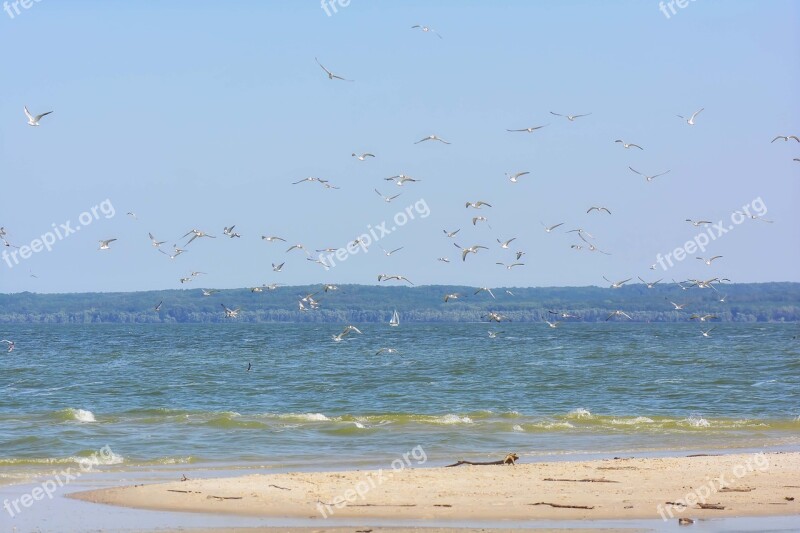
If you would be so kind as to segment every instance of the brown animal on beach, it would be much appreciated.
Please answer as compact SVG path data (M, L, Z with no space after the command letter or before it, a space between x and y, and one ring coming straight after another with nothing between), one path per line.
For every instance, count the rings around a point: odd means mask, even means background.
M515 461L519 459L518 455L517 454L512 452L512 453L507 454L507 455L503 460L503 464L510 464L513 466L515 465Z

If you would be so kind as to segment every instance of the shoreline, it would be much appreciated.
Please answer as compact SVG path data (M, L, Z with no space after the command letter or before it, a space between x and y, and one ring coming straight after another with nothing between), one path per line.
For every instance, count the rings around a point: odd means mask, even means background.
M247 475L229 478L197 479L94 490L69 494L71 499L131 508L175 512L196 512L254 517L305 519L321 525L327 519L437 521L461 520L477 523L504 520L594 520L663 519L675 521L682 517L698 519L795 515L800 514L800 452L788 452L637 458L621 458L598 460L519 463L515 466L492 466L424 467L423 456L412 451L380 470L360 470ZM697 509L696 503L719 504L723 509Z

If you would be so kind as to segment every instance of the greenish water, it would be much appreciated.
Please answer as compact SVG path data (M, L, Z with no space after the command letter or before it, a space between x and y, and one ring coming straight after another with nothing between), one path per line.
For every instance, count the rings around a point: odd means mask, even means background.
M102 458L115 468L181 464L283 465L301 451L312 465L383 460L421 445L435 462L516 451L522 455L551 456L749 448L800 448L800 338L797 324L719 324L710 338L702 338L699 325L676 324L566 323L553 330L542 324L451 324L387 326L365 325L340 343L330 340L344 325L210 324L206 325L7 326L0 337L15 339L18 349L0 357L0 476L11 481L21 472L53 469L54 465L69 464L108 445L115 455ZM487 329L504 332L490 340ZM391 346L397 353L375 353Z

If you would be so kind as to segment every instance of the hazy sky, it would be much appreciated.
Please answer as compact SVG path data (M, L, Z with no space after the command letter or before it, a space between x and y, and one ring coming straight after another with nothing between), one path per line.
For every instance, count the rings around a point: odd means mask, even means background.
M378 273L403 274L417 284L465 284L487 286L605 285L603 278L728 278L737 282L800 280L800 161L800 143L770 140L776 135L800 135L800 3L693 0L667 18L655 0L518 2L417 0L398 2L355 0L328 16L318 1L189 1L155 2L42 0L12 17L0 11L4 81L0 109L0 221L11 244L22 246L69 220L74 229L80 214L108 199L117 214L107 219L101 210L86 227L13 266L0 259L0 291L68 292L252 286L267 283L377 283ZM683 221L687 218L730 222L731 213L759 198L773 224L748 219L664 273L647 267L704 230ZM375 244L326 271L287 246L299 242L311 249L343 247L383 221L396 229L377 243L387 249L405 248L387 258ZM193 227L218 237L193 242L187 253L172 261L149 244L148 231L171 246ZM37 128L26 125L23 104L36 113L54 110ZM593 252L570 229L581 227L595 236L594 245L612 255ZM463 262L453 244L489 246ZM422 180L399 187L383 179L401 173ZM495 262L512 263L516 250L526 251L522 266L509 271ZM310 175L329 180L338 190L296 181ZM415 219L398 228L394 216L410 205ZM333 71L356 82L329 80L313 58ZM194 270L209 274L185 286L177 280ZM704 108L693 127L676 117ZM414 142L434 132L452 144ZM648 183L627 167L649 174L672 171ZM221 229L234 223L242 239L225 238ZM99 239L118 238L109 251L97 251ZM548 112L592 115L570 122ZM283 235L289 244L261 241L260 235ZM402 195L387 205L373 190ZM478 211L463 206L476 199L493 204ZM411 29L413 24L429 25L444 37ZM532 134L505 130L550 124ZM694 256L725 256L707 267ZM531 172L513 185L504 173ZM641 144L644 150L624 149L615 139ZM585 211L592 205L609 207L613 215ZM360 162L351 153L372 152L378 157ZM545 234L540 223L565 225ZM487 216L488 224L471 225L475 215ZM283 273L272 272L271 263L285 262ZM506 251L495 242L517 238ZM455 240L441 231L460 229Z

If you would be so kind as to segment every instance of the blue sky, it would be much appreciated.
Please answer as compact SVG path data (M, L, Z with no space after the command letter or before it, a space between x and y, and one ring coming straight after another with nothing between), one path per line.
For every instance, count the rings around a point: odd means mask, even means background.
M770 140L776 135L799 135L800 5L791 1L749 2L692 1L667 19L655 1L601 2L353 1L329 17L316 1L253 2L40 1L13 18L0 11L4 90L0 105L0 221L13 245L25 244L108 199L116 211L12 267L0 260L0 291L70 292L254 286L266 283L377 283L378 273L403 274L417 284L466 284L482 286L605 285L604 279L726 277L736 282L800 281L800 212L800 143ZM313 249L344 246L366 231L422 200L430 211L384 237L378 245L402 250L388 258L375 245L326 271L286 245L263 242L260 235L279 235ZM666 272L648 267L701 232L683 219L724 220L759 197L772 224L748 219ZM193 227L218 237L192 242L187 253L172 261L149 245L148 232L175 245ZM490 247L463 262L442 229L461 229L455 243ZM569 248L584 242L564 230L581 227L595 236L594 245L612 255ZM36 113L54 110L37 129L26 125L23 104ZM355 82L329 81L313 58ZM326 179L341 189L325 189L316 183L290 184L309 175ZM402 173L422 181L399 187L382 179ZM509 271L495 262L513 262L515 250L525 251L524 265ZM629 165L647 174L672 171L650 183L628 170ZM693 128L675 117L704 108ZM187 286L177 280L194 270L209 274ZM592 114L571 123L548 112ZM222 228L235 223L242 239L223 238ZM413 143L433 132L452 143ZM110 251L97 251L98 239L117 238ZM410 29L413 24L429 25L444 38ZM463 206L478 199L493 205L478 212ZM389 205L374 194L375 187L386 195L404 193ZM550 124L532 135L505 130ZM585 212L592 204L610 207L612 215ZM623 149L614 139L640 144L645 150ZM350 153L371 152L377 157L360 163ZM707 267L693 256L724 256ZM513 185L504 173L531 172ZM488 217L490 227L470 223L475 214ZM539 222L565 225L547 234ZM284 272L274 273L270 264L285 262ZM517 238L506 251L497 241Z

